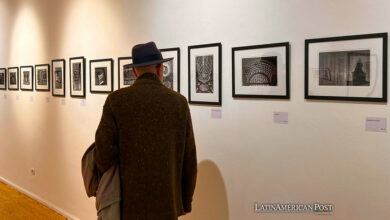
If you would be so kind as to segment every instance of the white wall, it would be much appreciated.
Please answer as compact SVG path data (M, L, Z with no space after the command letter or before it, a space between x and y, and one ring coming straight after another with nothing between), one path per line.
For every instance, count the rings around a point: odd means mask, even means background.
M180 47L182 52L181 75L182 94L187 95L187 45L221 42L223 46L223 93L222 120L210 119L210 106L191 106L198 152L199 168L199 179L195 197L193 213L182 219L188 220L263 219L318 219L322 217L311 214L256 214L253 210L254 202L265 203L281 202L304 203L321 202L334 204L334 213L326 219L389 219L390 186L390 138L388 133L364 132L365 116L389 117L389 104L328 101L304 101L304 39L390 31L390 2L386 0L205 0L188 1L178 0L136 0L130 1L110 0L68 0L64 1L42 0L0 0L0 67L5 67L49 63L51 59L66 58L77 56L84 56L88 59L107 58L115 58L130 55L133 44L154 40L161 48ZM41 198L45 201L80 219L95 219L94 200L85 196L80 171L80 160L84 151L94 139L94 133L100 119L102 106L106 96L87 93L86 106L81 106L80 99L69 98L69 75L67 75L67 91L66 104L61 106L61 98L51 97L51 93L44 92L0 91L0 176ZM291 42L291 101L233 99L231 89L231 47L258 44L284 42ZM277 125L272 122L273 111L289 111L289 125ZM32 176L29 172L32 167L36 168L37 176ZM46 104L46 97L50 97L50 102Z

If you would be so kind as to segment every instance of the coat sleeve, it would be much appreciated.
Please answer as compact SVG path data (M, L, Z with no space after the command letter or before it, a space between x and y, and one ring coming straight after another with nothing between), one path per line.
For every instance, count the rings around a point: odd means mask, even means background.
M197 162L196 147L195 143L193 130L191 116L189 109L187 111L186 140L186 144L185 147L183 164L182 179L182 197L184 212L191 212L192 208L191 204L195 188L197 175Z
M111 96L108 96L103 108L103 113L98 127L96 132L95 139L95 149L94 154L95 162L98 168L103 172L107 170L118 161L119 150L118 145L118 129L116 121L110 105Z

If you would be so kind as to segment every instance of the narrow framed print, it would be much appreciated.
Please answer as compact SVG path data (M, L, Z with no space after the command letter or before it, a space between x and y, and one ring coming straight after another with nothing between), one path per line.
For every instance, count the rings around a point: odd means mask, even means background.
M0 68L0 90L6 90L7 88L7 81L6 83L7 79L6 81L7 77L7 72L6 68Z
M48 64L41 64L39 65L35 65L35 90L38 91L50 91L50 65Z
M19 90L19 68L17 67L11 67L9 68L8 69L8 89L11 90Z
M61 97L65 97L66 87L65 88L66 83L65 76L66 71L65 60L63 59L55 59L57 60L52 60L51 65L52 63L52 96Z
M79 97L84 98L85 96L85 84L86 86L85 79L85 58L83 57L74 57L70 59L69 63L70 67L70 96L73 97Z
M97 60L90 60L90 64L89 68L90 74L90 92L93 93L109 93L113 91L114 82L113 75L113 59L101 59Z
M180 92L180 48L169 48L165 49L160 50L163 56L163 58L172 58L174 59L163 63L163 84L167 87L177 92Z
M239 47L232 48L232 91L233 97L250 98L264 98L285 99L289 99L290 95L289 80L289 76L290 72L289 68L290 64L289 55L289 45L288 41L283 43L280 43Z
M213 43L215 44L196 45L188 47L188 89L189 103L194 104L222 105L222 89L221 87L222 81L221 73L222 69L222 62L221 57L222 51L222 47L221 43Z
M311 39L305 41L305 99L336 100L356 101L379 102L387 102L387 43L388 33L377 33L375 34L358 35L338 37Z
M135 82L136 78L136 77L133 72L132 68L126 67L124 66L132 63L132 57L119 57L118 60L118 89L124 88L130 86Z
M21 66L20 69L20 74L21 78L20 83L20 87L22 91L33 91L33 85L34 79L33 68L34 70L33 66Z

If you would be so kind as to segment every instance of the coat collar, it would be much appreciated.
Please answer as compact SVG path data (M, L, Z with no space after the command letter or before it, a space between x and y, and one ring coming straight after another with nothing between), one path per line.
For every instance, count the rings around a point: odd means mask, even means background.
M152 73L145 73L141 75L140 75L134 83L135 84L146 84L150 83L154 84L158 84L162 85L161 81L156 74Z

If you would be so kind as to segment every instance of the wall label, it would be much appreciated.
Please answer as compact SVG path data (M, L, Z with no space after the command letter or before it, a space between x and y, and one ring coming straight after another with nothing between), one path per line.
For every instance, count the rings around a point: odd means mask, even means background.
M61 99L61 105L66 105L66 100L65 99Z
M211 109L211 118L221 119L222 117L222 113L221 109Z
M288 112L274 112L273 115L273 119L275 124L288 124Z
M7 99L7 95L5 93L3 97L5 98L3 99Z
M46 97L46 103L49 103L50 102L50 98L48 97Z
M387 118L379 117L367 117L366 120L366 131L379 132L387 132Z
M30 102L34 102L34 97L32 96L30 96Z
M84 107L86 106L86 100L84 99L82 100L81 101L81 106Z

